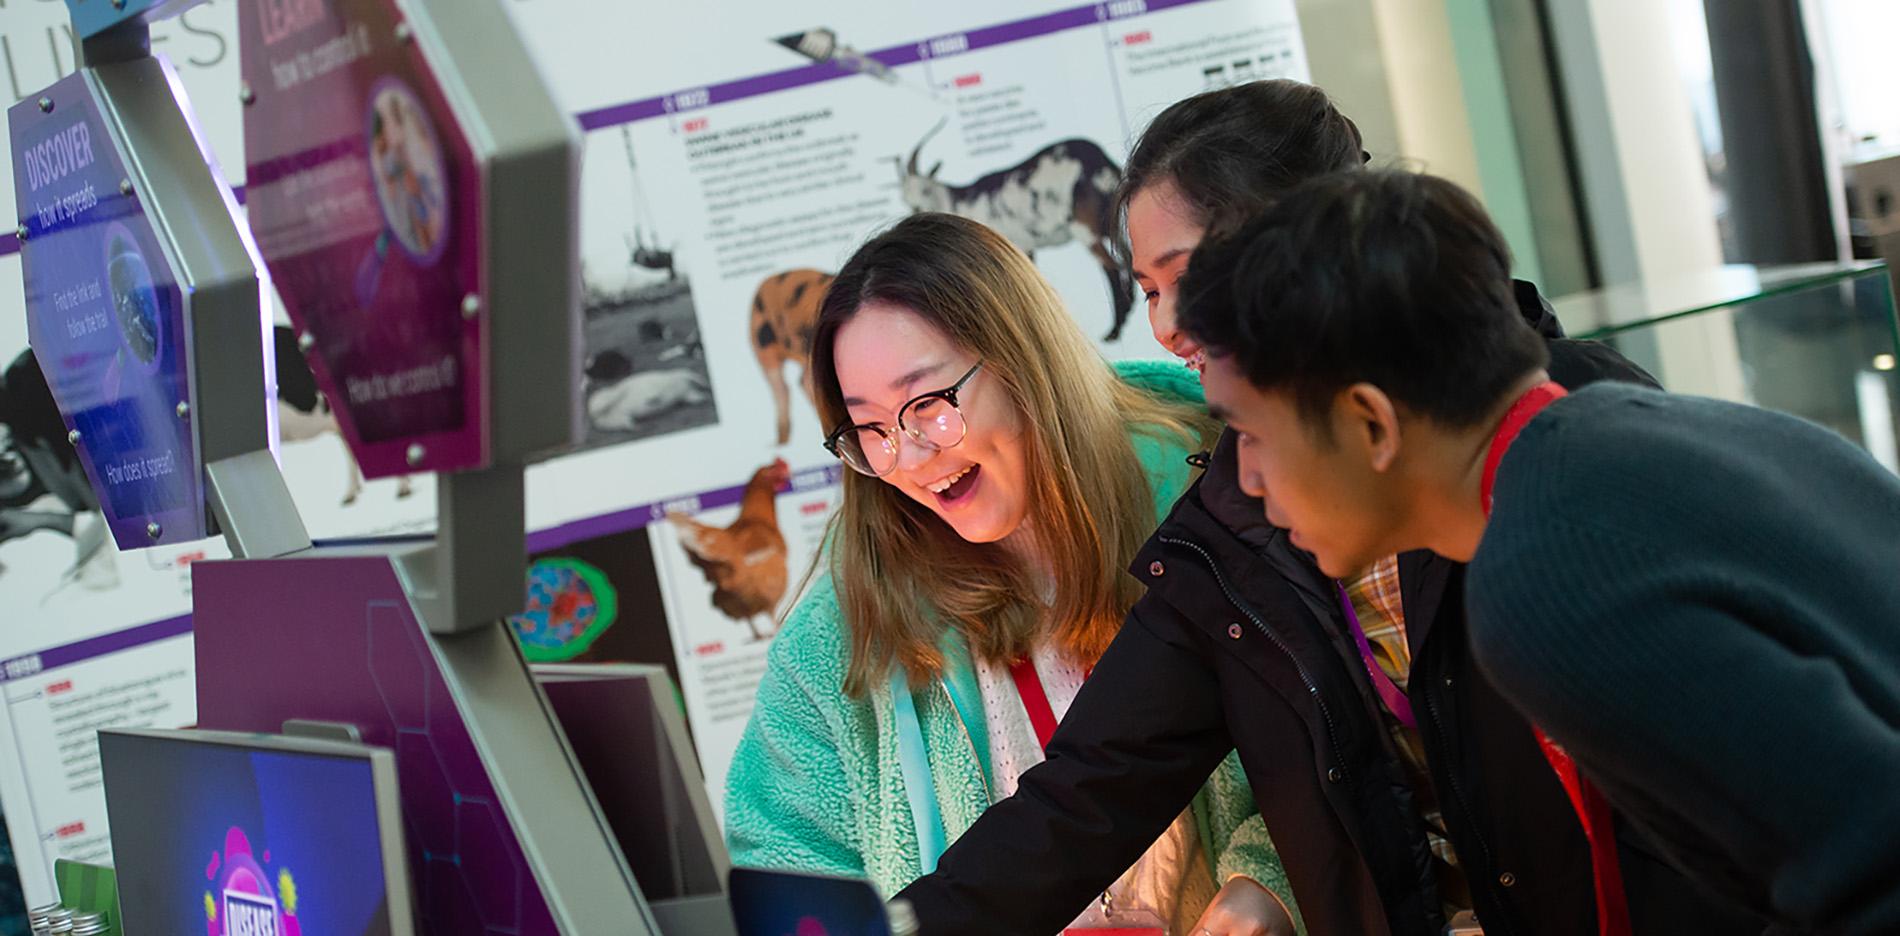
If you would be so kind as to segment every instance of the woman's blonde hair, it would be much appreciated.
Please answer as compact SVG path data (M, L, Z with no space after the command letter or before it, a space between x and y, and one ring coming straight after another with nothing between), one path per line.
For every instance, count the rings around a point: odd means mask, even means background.
M893 304L916 313L982 362L993 392L1004 392L1023 417L1029 508L1025 522L1053 574L1055 637L1060 648L1079 662L1092 662L1106 649L1140 590L1123 568L1156 526L1151 491L1129 436L1131 429L1197 443L1212 437L1212 422L1190 407L1170 403L1123 383L1088 341L1053 289L1026 256L993 230L959 216L926 213L911 216L865 244L841 270L825 298L814 335L812 361L817 408L828 429L849 422L832 355L838 330L867 303ZM1042 611L1040 574L996 544L967 543L929 509L882 480L846 471L842 506L832 522L827 562L853 642L845 690L861 696L896 663L916 682L937 675L943 666L939 640L946 626L962 631L978 658L1001 663L1021 658L1035 645Z

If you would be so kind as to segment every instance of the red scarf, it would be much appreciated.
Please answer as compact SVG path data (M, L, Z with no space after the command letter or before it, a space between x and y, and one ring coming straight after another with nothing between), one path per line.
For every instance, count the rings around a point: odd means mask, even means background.
M1574 760L1539 728L1533 727L1538 742L1571 801L1590 846L1600 936L1630 936L1632 928L1619 864L1610 808L1600 791L1582 776ZM1488 518L1492 510L1495 476L1506 451L1533 417L1567 393L1560 385L1546 380L1523 395L1509 408L1492 442L1484 467L1481 486L1482 504Z

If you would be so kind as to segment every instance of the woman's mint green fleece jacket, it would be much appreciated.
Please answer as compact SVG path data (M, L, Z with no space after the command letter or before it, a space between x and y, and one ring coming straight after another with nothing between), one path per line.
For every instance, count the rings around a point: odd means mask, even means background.
M770 649L768 667L727 780L725 824L734 865L868 877L887 899L920 875L919 842L901 770L891 685L882 681L864 698L851 698L842 690L849 656L849 631L828 576L819 578L789 616ZM969 725L959 717L944 681L959 683L966 699L980 698L973 658L957 633L945 636L946 665L942 677L913 691L946 834L953 843L991 803L988 733L980 715ZM1291 904L1291 892L1236 757L1230 754L1194 801L1193 812L1218 885L1236 873L1252 877ZM1174 438L1130 434L1151 486L1156 525L1191 482L1190 451ZM1197 376L1179 365L1137 361L1116 365L1123 380L1168 399L1199 404L1204 401Z

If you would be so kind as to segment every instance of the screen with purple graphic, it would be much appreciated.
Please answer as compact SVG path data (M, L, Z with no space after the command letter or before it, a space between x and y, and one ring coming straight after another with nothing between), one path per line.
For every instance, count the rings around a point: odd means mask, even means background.
M171 737L103 733L99 738L125 936L366 936L392 933L390 900L384 878L383 838L371 762L366 758L271 751Z
M739 936L890 936L890 927L882 901L869 881L804 873L734 867L729 878L729 898Z
M206 562L193 564L195 663L199 721L202 728L245 732L274 731L291 718L356 725L365 743L394 751L411 872L423 936L559 936L560 932L464 715L388 557L372 556ZM258 612L258 595L297 612L298 620L325 622L322 627L279 627Z
M250 226L316 375L366 476L479 467L486 462L482 370L480 185L478 167L430 68L392 0L312 0L296 3L243 3L239 15Z
M30 342L69 430L77 432L76 448L118 545L127 549L205 537L204 497L191 428L180 407L189 400L184 298L82 74L74 74L8 110L15 192L25 234L21 249Z

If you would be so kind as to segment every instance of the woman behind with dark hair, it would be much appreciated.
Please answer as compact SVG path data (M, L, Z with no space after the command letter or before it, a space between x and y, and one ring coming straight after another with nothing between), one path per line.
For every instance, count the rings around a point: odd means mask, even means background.
M1206 236L1214 240L1232 234L1288 190L1311 178L1360 166L1369 161L1357 124L1341 113L1323 90L1310 84L1282 79L1253 82L1198 94L1168 107L1147 126L1128 158L1117 200L1117 215L1125 220L1130 202L1136 195L1166 187L1204 224Z
M1184 458L1212 436L1193 373L1169 363L1106 364L1028 258L986 226L950 215L920 213L860 247L828 289L814 336L812 374L828 449L851 469L815 577L775 639L753 713L728 776L726 830L735 865L865 876L887 896L934 867L944 848L1042 757L1045 742L1142 589L1121 570L1192 478ZM1249 920L1261 932L1292 933L1293 921L1277 897L1288 890L1236 760L1221 752L1204 764L1164 817L1133 831L1144 843L1094 889L1049 907L1048 934L1070 925L1150 927L1188 933L1207 913Z
M1449 920L1479 918L1487 935L1582 936L1601 933L1590 844L1532 729L1473 664L1464 635L1463 567L1425 552L1385 557L1349 579L1332 580L1268 518L1272 505L1245 493L1235 451L1247 442L1228 431L1207 458L1207 469L1136 558L1132 570L1149 587L1078 699L1042 766L1024 775L1021 794L992 808L930 875L906 890L926 933L1017 932L1043 926L1038 901L1084 891L1137 844L1097 822L1104 815L1135 829L1178 807L1175 797L1201 763L1237 748L1311 933L1440 936ZM1318 87L1277 79L1206 92L1168 107L1143 134L1128 162L1120 197L1128 250L1158 341L1192 365L1203 363L1206 352L1174 324L1177 286L1202 240L1224 237L1305 181L1365 165L1359 132ZM1623 894L1639 933L1759 934L1761 925L1710 903L1631 834L1618 838ZM1571 388L1600 379L1654 381L1605 346L1567 340L1533 285L1518 282L1513 300L1550 349L1552 378ZM1250 933L1244 923L1212 918L1206 934ZM1084 857L1050 863L1046 853Z
M1228 236L1301 182L1331 173L1358 168L1369 162L1357 124L1341 113L1323 90L1308 84L1285 79L1254 82L1199 94L1168 107L1146 128L1130 155L1116 202L1116 214L1125 230L1123 245L1147 302L1151 326L1159 343L1195 367L1201 363L1201 349L1176 327L1173 311L1174 289L1196 244Z

